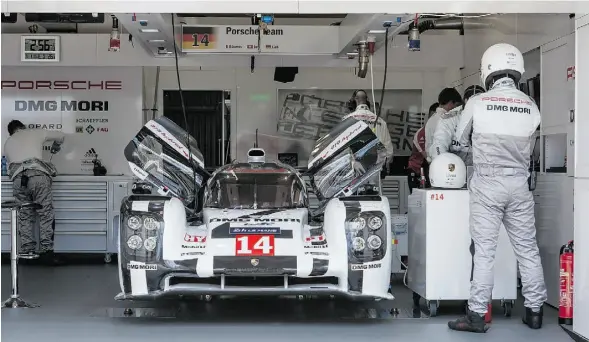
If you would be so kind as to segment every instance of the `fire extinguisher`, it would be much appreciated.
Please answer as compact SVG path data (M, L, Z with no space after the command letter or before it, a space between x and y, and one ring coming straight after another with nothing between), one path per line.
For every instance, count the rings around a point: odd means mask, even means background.
M574 263L574 241L570 241L561 247L559 259L560 259L559 304L559 316L558 320L560 324L573 325L573 285Z

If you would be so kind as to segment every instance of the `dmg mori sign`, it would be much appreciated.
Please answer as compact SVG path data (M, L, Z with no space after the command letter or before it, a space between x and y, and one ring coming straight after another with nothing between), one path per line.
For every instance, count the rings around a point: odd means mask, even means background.
M58 111L65 112L104 112L109 110L109 101L83 101L73 100L69 101L35 100L16 100L14 106L14 110L18 112L22 111L33 112L37 112L41 111L52 112Z

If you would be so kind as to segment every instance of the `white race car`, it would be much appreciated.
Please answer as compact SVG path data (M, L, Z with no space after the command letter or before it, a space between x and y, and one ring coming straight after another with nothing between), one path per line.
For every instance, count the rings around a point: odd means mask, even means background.
M204 168L203 158L193 138L167 118L159 118L146 124L124 150L134 175L151 185L158 195L133 195L124 199L121 209L119 252L118 262L121 291L116 300L140 300L166 296L265 295L338 295L368 299L394 299L389 290L391 267L391 244L390 213L388 199L375 193L362 195L362 190L378 175L384 162L384 148L366 123L352 119L342 122L316 144L305 172L310 176L312 188L322 204L318 211L311 213L307 196L308 187L295 169L279 162L266 162L264 150L255 148L248 153L248 161L229 164L209 175Z

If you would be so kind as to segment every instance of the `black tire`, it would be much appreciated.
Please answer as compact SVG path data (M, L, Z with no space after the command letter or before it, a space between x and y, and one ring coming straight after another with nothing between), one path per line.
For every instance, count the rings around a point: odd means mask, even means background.
M438 305L437 301L430 301L428 304L429 311L430 315L430 317L437 317Z
M511 317L512 314L513 304L512 302L505 302L503 305L503 313L505 317Z
M413 306L415 307L419 307L420 305L421 296L415 292L413 292Z

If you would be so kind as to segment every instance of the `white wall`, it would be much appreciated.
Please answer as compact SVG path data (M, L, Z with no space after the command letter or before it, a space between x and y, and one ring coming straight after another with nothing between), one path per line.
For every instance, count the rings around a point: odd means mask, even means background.
M464 41L464 67L461 71L461 75L462 83L466 86L480 83L478 71L480 66L480 59L485 50L492 45L498 43L507 43L512 44L517 47L524 53L529 51L558 38L571 33L574 31L574 20L568 18L568 14L510 14L498 16L492 20L493 28L481 30L465 30Z
M576 94L575 105L577 115L575 122L576 144L577 148L575 152L575 180L574 205L576 209L574 215L575 230L574 234L575 244L574 287L574 331L588 339L589 336L589 286L589 214L586 210L589 206L589 156L585 147L589 146L589 104L586 100L586 96L589 85L589 15L582 16L578 15L577 24L576 42L577 46L576 53L576 65L577 69L575 82L577 90Z
M231 90L232 111L231 126L231 137L237 137L237 129L253 130L257 126L263 127L274 126L277 122L277 90L290 88L307 89L313 88L324 89L347 89L351 90L360 89L370 90L370 78L361 79L355 76L353 68L300 68L294 82L285 84L273 81L274 68L259 68L252 74L248 68L229 68L222 70L201 70L193 68L180 68L182 90ZM436 101L439 91L460 74L458 68L450 69L433 68L429 69L406 69L391 69L387 74L387 89L413 89L422 90L422 111L426 111L432 103ZM163 90L173 90L178 89L176 74L174 68L162 68L159 81L160 87L158 105L158 113L163 114ZM155 82L155 68L145 68L145 81L148 107L152 105ZM382 69L378 68L375 72L375 87L379 89L382 85ZM236 139L231 140L231 153L233 157L245 157L236 155L237 145ZM251 99L255 95L264 95L267 101L256 101ZM276 132L264 132L270 134Z

